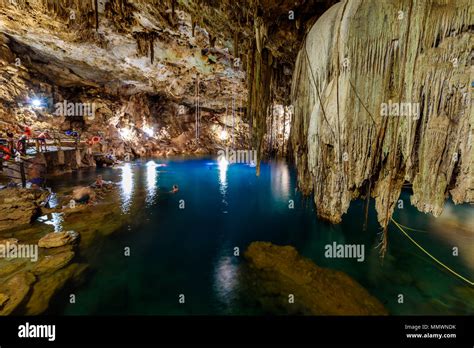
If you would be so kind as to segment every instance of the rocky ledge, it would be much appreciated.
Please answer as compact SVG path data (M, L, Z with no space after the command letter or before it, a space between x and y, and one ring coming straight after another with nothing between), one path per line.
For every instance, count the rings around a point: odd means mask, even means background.
M0 230L10 229L14 226L28 224L41 213L41 209L46 202L50 194L48 191L35 189L6 188L1 190L0 191L0 211L2 212L0 215Z
M39 240L38 246L44 248L53 248L60 247L73 242L76 241L79 235L73 231L66 231L62 232L53 232L48 234Z
M261 304L272 312L277 308L283 309L282 313L313 315L388 315L387 311L382 304L358 283L344 272L319 267L311 261L300 256L294 247L288 246L277 246L267 242L253 242L244 253L247 261L247 268L244 273L248 277L249 285L253 294Z

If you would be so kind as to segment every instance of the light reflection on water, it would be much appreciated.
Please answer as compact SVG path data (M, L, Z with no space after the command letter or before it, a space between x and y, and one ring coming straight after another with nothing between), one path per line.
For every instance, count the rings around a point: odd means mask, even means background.
M147 206L151 206L154 203L156 195L158 189L157 176L157 166L155 162L153 161L149 161L146 165L146 192L147 190L146 200Z
M290 176L289 169L287 164L283 162L276 162L274 168L271 174L271 184L273 192L280 198L285 200L289 199L291 187Z
M126 214L129 212L131 206L134 187L133 174L132 168L130 163L126 163L122 168L122 173L120 185L121 191L121 197L122 201L121 208L123 213Z
M231 305L236 295L236 291L238 287L238 282L237 271L239 266L235 260L237 258L230 256L221 256L217 263L215 267L214 276L214 285L217 297L223 303L227 306Z
M221 158L218 163L219 171L219 186L220 192L222 196L222 202L224 206L224 213L227 213L227 209L228 203L226 199L226 195L228 186L227 177L227 172L229 164L227 160L225 158Z
M296 189L294 171L284 163L263 164L260 178L255 176L255 170L248 165L206 160L166 160L167 170L157 172L161 165L158 161L139 164L126 164L116 170L105 169L100 172L105 178L118 183L122 211L129 214L132 201L150 218L132 226L133 234L125 230L99 247L104 249L90 263L98 272L82 290L83 307L69 306L66 312L70 314L92 313L101 314L115 313L166 314L243 314L254 313L254 308L245 308L247 298L241 301L245 278L238 277L244 257L233 257L233 247L238 246L242 252L253 241L268 241L280 245L294 245L302 255L311 259L320 266L340 270L354 278L372 294L383 302L392 314L465 314L474 306L469 301L470 288L436 265L398 231L392 227L389 236L389 252L382 262L375 246L378 242L379 227L372 202L369 213L368 229L363 231L364 201L354 201L340 225L331 225L317 220L311 198L307 205ZM411 227L429 231L425 233L412 232L413 237L426 249L461 274L472 280L474 264L466 258L473 245L465 243L472 235L464 225L472 219L472 207L452 206L448 203L445 211L439 219L418 212L411 205L396 211L394 218L401 223ZM365 244L366 262L360 262L350 259L329 259L324 256L325 245L333 243ZM116 260L116 250L124 245L134 245L143 257L131 259L126 268ZM176 291L186 291L199 300L183 306L174 307ZM402 306L396 302L398 293L405 293L406 306ZM452 245L460 245L460 257L452 257ZM173 184L179 184L180 190L176 195L167 193ZM186 199L186 209L178 209L180 199ZM288 199L295 199L295 209L288 209ZM92 172L83 179L89 181L98 173ZM127 307L117 307L117 301L127 302ZM131 283L134 287L134 297L129 292ZM464 238L450 241L451 235Z
M63 232L64 214L62 213L51 213L51 218L47 215L42 216L37 219L38 222L44 223L44 224L53 226L54 230L54 232Z
M471 269L474 269L474 234L472 233L474 230L474 214L472 214L472 208L466 205L460 206L455 206L451 201L445 202L445 204L442 214L436 219L430 220L430 229L435 235L453 248L457 248L459 256L464 263Z
M63 213L52 213L52 219L44 223L53 225L54 229L54 232L60 232L63 230L63 226L64 218Z

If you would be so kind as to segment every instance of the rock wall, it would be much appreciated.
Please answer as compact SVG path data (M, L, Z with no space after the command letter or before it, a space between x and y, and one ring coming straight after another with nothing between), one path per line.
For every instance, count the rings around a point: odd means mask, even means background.
M474 46L473 23L473 3L468 0L401 0L397 1L356 0L341 2L333 6L317 21L309 32L298 55L292 85L294 112L290 141L298 172L299 187L307 194L313 192L318 215L336 224L348 209L351 200L367 194L375 198L379 223L386 228L404 183L412 184L413 193L411 201L420 211L440 216L446 199L451 198L455 203L474 202L473 161L473 136L474 118L471 105L472 50Z
M15 226L28 224L38 217L45 202L49 196L49 191L12 188L8 188L0 190L0 209L2 213L0 215L0 230L10 229Z
M82 141L100 135L102 142L94 146L92 151L105 153L112 149L119 159L128 153L131 157L202 153L216 154L218 148L235 146L248 147L248 125L243 118L246 99L243 66L235 63L231 44L222 37L218 39L204 29L204 25L187 6L167 1L132 1L110 0L101 2L70 0L60 2L49 0L25 1L13 1L0 0L0 139L8 129L21 135L21 125L29 125L35 133L46 129L62 134L66 130L73 129L81 133ZM58 116L55 112L56 103L62 102L94 106L93 117L77 115ZM235 129L231 144L230 137L222 137L223 130L231 127ZM43 108L32 107L32 100L42 100ZM196 140L196 128L199 128L199 140Z

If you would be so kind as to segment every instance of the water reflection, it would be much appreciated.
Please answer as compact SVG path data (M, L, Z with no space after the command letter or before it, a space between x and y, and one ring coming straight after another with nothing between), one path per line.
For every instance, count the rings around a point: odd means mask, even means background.
M225 208L226 209L228 204L226 200L227 189L228 185L227 178L227 172L229 163L228 162L225 158L221 158L218 162L219 172L219 184L220 192L222 196L222 203L224 204ZM228 212L224 209L224 214Z
M133 176L133 172L130 163L126 163L122 168L122 176L120 184L121 190L121 196L122 202L121 209L124 214L128 213L132 202L132 195L134 187Z
M438 218L430 220L430 232L435 234L452 248L455 247L459 249L459 255L464 264L472 271L474 270L474 216L472 213L472 207L466 205L456 206L450 201L446 202L442 213Z
M237 276L238 266L235 260L237 258L228 256L222 256L218 261L214 273L214 286L216 290L216 294L220 301L222 301L226 306L230 306L235 297L238 284L238 278Z
M154 202L157 190L157 169L156 171L157 166L155 162L153 161L149 161L146 165L146 189L147 191L146 202L148 206L152 205Z
M54 230L54 232L59 232L63 231L64 214L62 213L52 213L50 218L49 219L49 215L45 215L38 218L37 220L42 223L53 226Z
M63 213L52 213L52 217L50 221L45 223L50 223L54 228L54 232L61 232L63 229L64 216Z
M273 166L273 170L271 174L271 184L273 193L279 197L285 200L289 198L291 187L290 176L289 169L286 163L282 162L276 162Z
M59 203L57 196L57 194L52 192L51 189L48 188L48 189L51 194L48 203L49 208L54 208L58 207Z

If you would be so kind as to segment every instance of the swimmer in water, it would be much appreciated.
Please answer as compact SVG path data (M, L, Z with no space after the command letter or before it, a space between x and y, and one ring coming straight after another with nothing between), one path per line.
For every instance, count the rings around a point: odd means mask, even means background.
M102 188L104 184L103 180L101 175L98 175L96 179L96 180L95 184L96 188Z
M172 193L176 193L180 190L179 189L177 185L173 185L171 192Z

